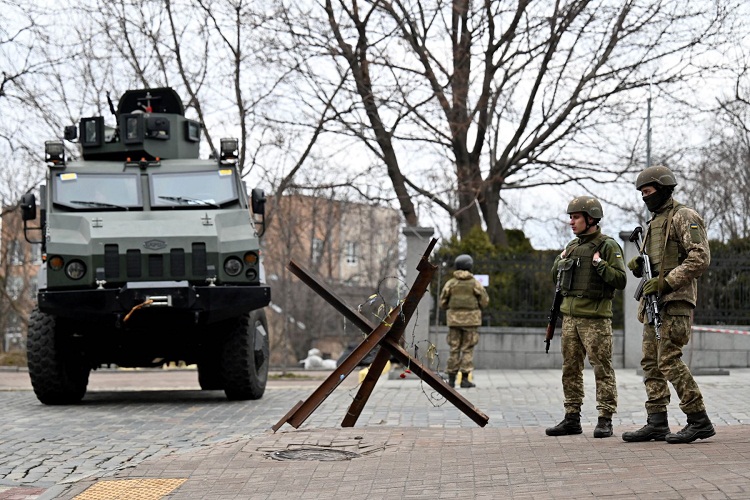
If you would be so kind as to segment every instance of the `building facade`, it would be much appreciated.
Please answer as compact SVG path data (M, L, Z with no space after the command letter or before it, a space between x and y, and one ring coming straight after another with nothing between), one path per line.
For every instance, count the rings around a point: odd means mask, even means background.
M14 207L3 207L1 221L2 225L0 243L0 299L0 332L2 332L2 352L24 351L29 316L36 303L37 285L37 276L41 263L41 245L28 243L25 238L20 210ZM38 239L41 235L37 232L30 232L30 237ZM29 227L38 227L38 221L29 223Z
M263 257L267 280L272 287L271 338L272 366L292 366L305 357L308 350L315 347L335 359L350 345L358 343L361 337L360 331L346 322L341 315L297 279L286 267L291 259L321 279L352 307L366 304L370 296L380 291L383 296L391 294L389 289L400 284L398 276L400 216L397 210L378 206L304 195L289 195L277 200L270 198L267 207L268 228L263 240Z

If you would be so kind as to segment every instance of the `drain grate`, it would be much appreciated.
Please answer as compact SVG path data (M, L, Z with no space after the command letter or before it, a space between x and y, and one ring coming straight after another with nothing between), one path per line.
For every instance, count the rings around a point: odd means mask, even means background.
M362 456L357 453L349 451L323 448L300 448L286 450L276 451L271 454L271 457L277 460L294 460L317 461L337 461L350 460Z

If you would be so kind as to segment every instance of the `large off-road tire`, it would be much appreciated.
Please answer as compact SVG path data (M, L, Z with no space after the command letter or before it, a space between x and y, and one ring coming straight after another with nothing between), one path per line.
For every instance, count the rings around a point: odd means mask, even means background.
M243 315L238 319L227 322L228 327L222 351L222 375L225 393L229 400L237 400L260 399L264 393L268 376L269 362L269 342L267 322L264 310L257 310Z
M58 324L55 317L44 313L35 308L30 317L27 341L28 370L34 391L40 402L47 405L62 405L79 403L86 392L90 370L80 355L72 348L70 336L66 335L62 326Z

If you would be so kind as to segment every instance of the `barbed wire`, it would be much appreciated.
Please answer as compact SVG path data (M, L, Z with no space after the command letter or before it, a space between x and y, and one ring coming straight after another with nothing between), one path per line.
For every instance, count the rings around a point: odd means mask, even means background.
M408 288L405 281L395 276L386 276L379 281L376 292L371 295L362 303L357 305L357 310L366 317L371 316L376 317L379 323L384 323L395 307L403 308L403 306ZM416 330L419 323L419 312L417 307L414 312L411 322L411 342L406 343L406 336L403 336L405 351L413 351L413 356L425 370L431 370L445 381L446 375L440 368L440 354L436 346L428 340L416 341ZM420 377L420 389L430 403L435 407L440 407L448 401L432 388ZM399 377L404 378L411 373L410 361L404 368ZM361 381L348 392L352 398L361 385ZM402 308L398 315L405 321ZM362 337L367 337L368 333L362 332ZM420 345L423 345L422 353L420 351Z

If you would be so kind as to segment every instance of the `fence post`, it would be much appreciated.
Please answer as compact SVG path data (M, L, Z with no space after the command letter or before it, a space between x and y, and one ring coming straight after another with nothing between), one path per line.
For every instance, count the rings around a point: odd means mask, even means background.
M418 275L417 266L427 247L434 232L434 228L406 226L402 231L406 238L406 277L407 287L411 287ZM431 297L428 292L422 299L419 304L411 324L404 333L404 337L407 347L411 345L413 333L413 342L425 353L428 346L431 303Z
M623 291L623 311L624 355L623 364L624 368L640 368L640 364L642 356L642 324L637 320L638 303L634 298L634 294L638 284L639 280L633 276L629 269L627 271L627 282L626 287ZM629 241L629 237L632 231L621 231L619 236L623 242L622 246L624 253L623 257L626 264L638 254L636 244Z

